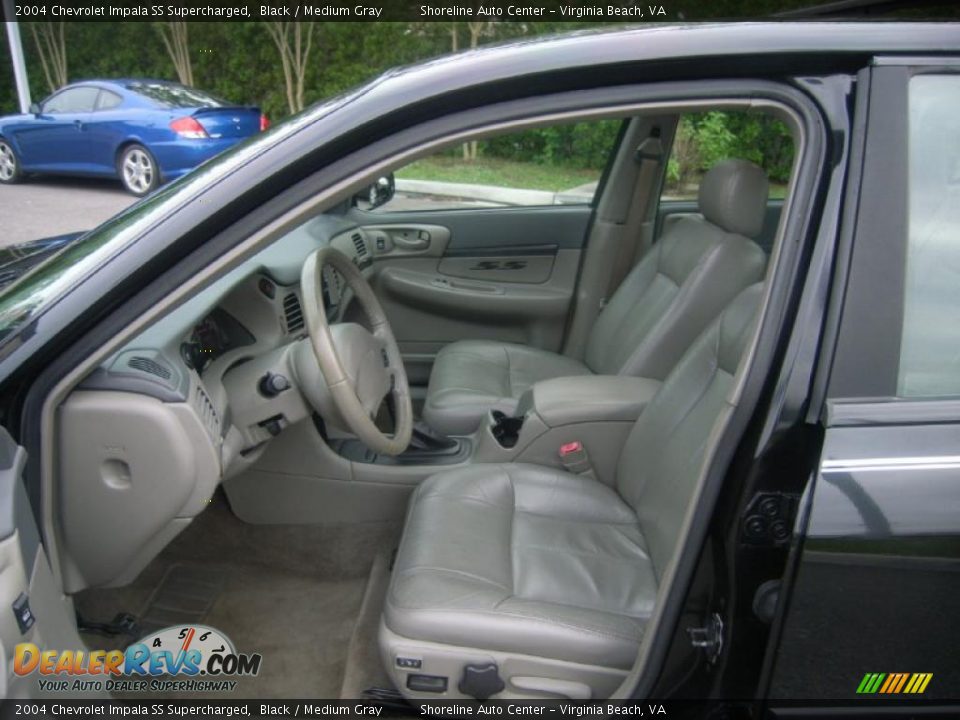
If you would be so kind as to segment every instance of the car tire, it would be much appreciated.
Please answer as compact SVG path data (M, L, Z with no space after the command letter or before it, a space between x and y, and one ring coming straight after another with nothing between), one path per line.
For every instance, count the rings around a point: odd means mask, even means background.
M9 184L13 184L18 182L23 179L23 174L19 158L12 146L4 139L0 137L0 183Z
M132 144L125 147L119 157L117 165L117 171L121 181L127 191L136 196L141 197L151 192L160 184L160 175L158 166L152 154L143 146L139 144Z

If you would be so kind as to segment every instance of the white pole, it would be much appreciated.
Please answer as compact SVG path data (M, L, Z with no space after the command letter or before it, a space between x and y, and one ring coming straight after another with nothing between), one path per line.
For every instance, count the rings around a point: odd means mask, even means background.
M22 46L19 32L18 23L9 21L5 23L8 37L14 73L21 113L27 113L31 104L31 98ZM14 5L13 0L3 0L4 14L8 17L14 16Z

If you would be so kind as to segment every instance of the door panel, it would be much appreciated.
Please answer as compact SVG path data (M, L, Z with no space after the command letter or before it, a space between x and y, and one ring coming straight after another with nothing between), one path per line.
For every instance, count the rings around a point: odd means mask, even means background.
M955 621L960 610L960 424L901 424L891 417L890 403L858 403L852 425L827 428L820 471L812 488L809 522L771 689L773 699L874 699L918 697L916 693L903 694L912 674L933 673L920 698L927 699L955 699L960 691L960 667L956 662L960 628ZM876 692L857 692L866 673L907 674L898 694L881 680ZM830 415L841 414L833 404Z
M79 649L84 647L76 631L71 601L57 589L46 554L41 543L22 478L27 455L13 440L6 430L0 427L0 610L0 698L35 698L43 695L39 688L37 672L21 676L14 671L14 655L16 646L22 643L32 643L40 649Z
M353 210L353 219L362 226L375 256L371 281L388 316L404 356L410 383L425 388L436 353L446 344L460 339L483 339L521 343L559 352L579 270L580 255L592 209L584 205L375 213Z

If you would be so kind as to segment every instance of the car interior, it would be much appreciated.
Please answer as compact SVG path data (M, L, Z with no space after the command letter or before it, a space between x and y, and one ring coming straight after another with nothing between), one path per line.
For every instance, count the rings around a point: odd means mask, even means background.
M607 698L624 691L642 670L643 646L656 630L656 613L673 578L721 431L738 401L744 367L753 346L801 155L802 131L794 114L776 103L734 99L612 110L601 120L617 122L616 140L588 198L449 199L404 180L409 158L365 178L328 206L288 223L254 254L215 274L205 287L103 351L56 408L52 486L47 489L47 534L55 539L54 570L87 648L115 648L174 623L201 622L225 632L239 649L264 654L263 669L241 685L250 696L365 697L392 701L444 698ZM762 167L762 155L718 158L674 195L667 191L681 117L692 112L750 112L784 124L792 147L790 182L773 187ZM461 147L460 136L422 155Z

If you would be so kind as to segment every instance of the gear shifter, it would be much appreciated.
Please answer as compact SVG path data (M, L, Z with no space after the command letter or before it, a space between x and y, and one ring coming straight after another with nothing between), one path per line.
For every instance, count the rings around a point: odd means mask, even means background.
M449 437L437 432L422 421L417 421L414 425L410 444L408 450L424 452L435 452L452 449L458 445L457 440Z

